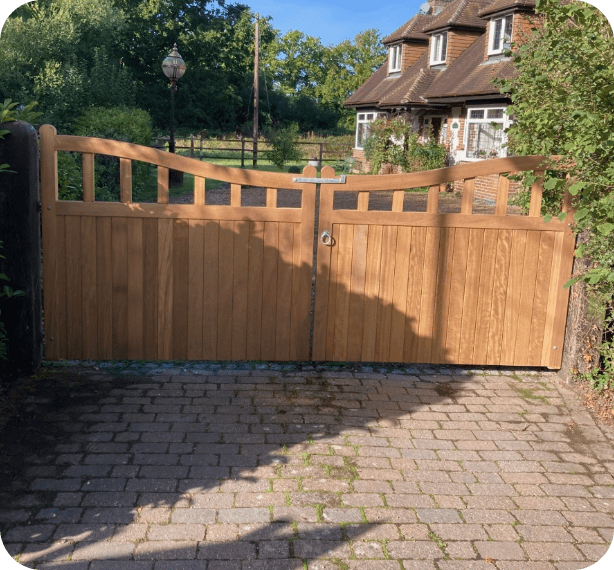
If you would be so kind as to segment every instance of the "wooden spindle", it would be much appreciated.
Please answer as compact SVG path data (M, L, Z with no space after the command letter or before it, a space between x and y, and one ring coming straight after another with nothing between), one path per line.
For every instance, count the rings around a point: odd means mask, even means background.
M278 190L274 188L267 188L266 193L266 207L269 208L276 208L277 206L277 202Z
M205 205L205 187L206 179L202 177L194 176L194 205Z
M543 195L544 170L538 170L540 171L535 171L536 179L532 186L531 191L529 213L529 217L541 217L541 211Z
M430 187L429 188L427 200L427 206L426 213L438 213L439 195L439 185L435 185Z
M94 153L82 153L83 175L83 202L95 202L95 189L94 166Z
M498 181L497 195L495 211L495 216L505 216L507 213L508 200L509 192L509 180L507 177L500 174Z
M125 158L120 158L120 202L125 203L132 203L132 160Z
M369 201L369 192L367 191L362 191L358 193L358 201L357 210L360 211L368 211Z
M403 208L404 194L405 194L404 190L393 190L392 211L395 212L402 212Z
M462 214L473 214L473 207L475 187L475 178L464 179L464 184L462 192L461 211Z
M165 167L158 166L158 204L169 204L169 169Z

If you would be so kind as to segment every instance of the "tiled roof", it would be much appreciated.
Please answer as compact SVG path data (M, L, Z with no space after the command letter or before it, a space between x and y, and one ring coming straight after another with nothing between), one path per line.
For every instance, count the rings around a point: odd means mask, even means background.
M394 32L381 41L385 45L397 41L412 39L428 41L429 36L422 31L430 22L433 17L429 15L421 14L414 15L415 16Z
M497 61L484 61L485 43L487 39L485 34L477 40L442 73L437 78L424 96L430 101L436 98L444 98L499 94L499 88L495 87L491 81L495 78L510 78L515 72L511 59L504 59Z
M344 103L345 107L363 106L384 107L409 104L424 104L423 94L431 85L441 70L433 69L428 69L428 56L426 52L422 57L403 74L387 78L387 64L383 65L349 98Z
M431 19L430 23L424 28L424 32L429 32L452 26L464 27L482 29L486 29L486 21L479 17L479 12L487 6L493 0L456 0Z
M491 15L504 10L512 8L535 8L536 3L535 0L495 0L478 13L482 17Z

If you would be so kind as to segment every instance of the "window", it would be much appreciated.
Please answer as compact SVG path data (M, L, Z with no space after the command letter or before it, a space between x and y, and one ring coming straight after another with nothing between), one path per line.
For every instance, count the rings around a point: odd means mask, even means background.
M469 109L467 118L466 139L466 148L467 158L476 159L496 158L506 156L505 149L501 147L506 140L504 131L509 125L509 119L505 112L505 107L492 108L477 108Z
M389 73L401 71L401 63L402 45L401 44L393 46L389 49Z
M387 115L384 113L377 113L372 111L370 112L366 112L358 113L357 118L357 126L355 144L355 148L362 149L364 142L368 136L369 128L369 124L376 119L385 119Z
M432 137L441 144L445 143L447 135L447 116L426 116L424 119L424 126L422 134L423 139L426 143Z
M431 64L434 65L441 64L445 64L446 60L447 50L447 32L442 33L431 36Z
M510 48L512 33L512 14L504 17L492 19L490 22L489 47L488 52L489 55L501 54L506 50Z

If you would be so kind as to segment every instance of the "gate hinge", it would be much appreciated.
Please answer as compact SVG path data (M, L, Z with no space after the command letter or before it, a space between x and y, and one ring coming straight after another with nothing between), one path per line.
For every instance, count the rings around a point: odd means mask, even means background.
M345 184L346 180L346 175L342 175L338 178L308 178L296 177L291 180L295 183L325 184Z

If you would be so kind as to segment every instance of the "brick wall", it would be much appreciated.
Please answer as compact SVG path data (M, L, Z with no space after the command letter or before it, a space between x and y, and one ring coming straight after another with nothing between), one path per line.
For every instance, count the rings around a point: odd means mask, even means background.
M456 59L470 46L474 43L477 38L481 36L483 32L456 30L458 31L448 31L447 55L446 60L446 65L449 66Z
M403 43L402 48L402 57L401 72L405 72L410 67L424 54L428 47L428 44Z

